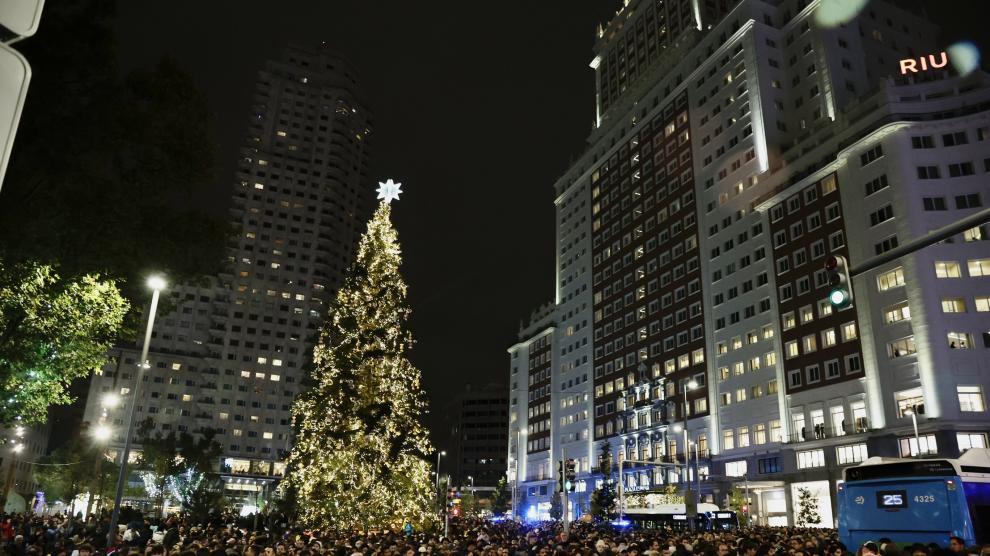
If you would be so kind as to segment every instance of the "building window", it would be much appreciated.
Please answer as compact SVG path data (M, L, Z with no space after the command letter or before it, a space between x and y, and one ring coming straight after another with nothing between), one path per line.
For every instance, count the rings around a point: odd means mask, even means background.
M747 464L746 460L741 460L739 461L725 462L725 474L729 477L742 477L746 476L747 470Z
M867 446L865 443L842 446L836 447L837 461L839 465L844 465L863 462L868 458Z
M723 432L723 444L722 448L726 450L731 450L735 448L735 440L734 431L731 429L724 429Z
M891 324L897 322L910 320L910 309L907 301L906 301L884 308L884 320L885 324Z
M937 278L959 278L961 275L960 265L954 261L939 261L934 263Z
M824 449L816 449L797 452L797 465L798 469L816 468L825 466Z
M938 179L940 175L939 167L935 165L931 165L927 166L917 166L917 175L919 179Z
M982 390L982 386L965 386L961 385L957 387L957 394L961 412L984 412L986 409Z
M950 349L970 349L974 347L972 337L970 334L963 332L947 332L947 338L948 344Z
M966 313L965 301L961 298L942 298L941 302L942 312L945 313Z
M981 296L974 299L976 311L981 312L990 312L990 296Z
M899 439L901 457L913 457L918 455L937 454L937 445L935 436L932 434L926 434L917 438L913 437L903 438Z
M961 452L971 448L983 449L987 448L987 438L985 433L956 433L958 447Z
M885 291L905 285L904 273L902 267L898 267L888 271L877 275L878 291Z
M967 264L970 277L990 276L990 258L986 259L981 259L969 260Z
M770 458L762 458L758 460L758 472L761 474L780 473L780 457L772 457Z
M905 412L909 410L914 410L918 406L923 405L924 401L921 388L912 388L912 389L901 391L895 393L895 400L897 407L897 415L902 418L906 416Z

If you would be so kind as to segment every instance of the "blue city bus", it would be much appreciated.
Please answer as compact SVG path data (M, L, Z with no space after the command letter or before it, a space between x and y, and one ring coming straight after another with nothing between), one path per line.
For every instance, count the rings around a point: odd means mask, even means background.
M903 546L917 542L947 546L951 535L961 537L968 545L990 541L990 449L969 449L957 459L919 459L869 458L862 464L844 469L844 481L837 488L839 538L853 552L864 542L887 538Z

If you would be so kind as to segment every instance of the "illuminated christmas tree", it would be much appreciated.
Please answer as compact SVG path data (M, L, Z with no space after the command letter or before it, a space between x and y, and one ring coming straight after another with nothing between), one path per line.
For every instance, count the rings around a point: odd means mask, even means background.
M349 530L400 526L408 522L420 527L430 520L434 503L429 455L433 451L421 419L428 410L419 372L405 357L414 340L406 328L410 312L406 299L407 288L400 275L401 254L396 232L390 220L390 203L402 190L390 179L378 190L381 202L359 244L357 259L337 295L314 352L314 366L310 388L298 397L292 408L296 437L288 462L288 475L283 487L293 492L303 521L313 527Z

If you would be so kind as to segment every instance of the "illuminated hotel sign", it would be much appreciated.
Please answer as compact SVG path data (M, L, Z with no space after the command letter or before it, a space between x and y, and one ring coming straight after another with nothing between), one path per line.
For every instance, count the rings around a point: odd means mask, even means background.
M936 55L931 54L917 58L903 59L899 61L900 68L900 72L903 76L909 73L917 73L920 71L925 71L931 69L936 69L945 67L948 62L947 52L943 51Z

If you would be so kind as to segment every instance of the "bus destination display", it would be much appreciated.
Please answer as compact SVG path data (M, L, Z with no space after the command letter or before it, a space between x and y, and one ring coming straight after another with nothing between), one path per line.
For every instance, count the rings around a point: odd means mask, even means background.
M907 508L907 494L906 490L885 490L885 491L876 491L877 503L878 508L883 509L900 509Z

